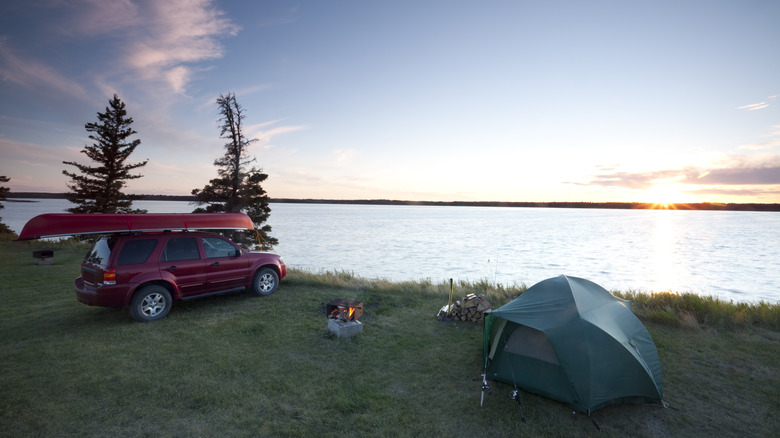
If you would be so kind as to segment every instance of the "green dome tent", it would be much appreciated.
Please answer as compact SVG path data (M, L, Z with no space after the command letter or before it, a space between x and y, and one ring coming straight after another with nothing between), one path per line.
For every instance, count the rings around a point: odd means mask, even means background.
M509 383L527 391L566 403L574 409L587 413L611 404L626 402L663 404L663 392L661 367L656 347L646 328L630 310L630 302L617 298L600 286L588 280L566 276L560 276L539 282L509 303L486 315L483 339L483 360L486 365L486 378Z

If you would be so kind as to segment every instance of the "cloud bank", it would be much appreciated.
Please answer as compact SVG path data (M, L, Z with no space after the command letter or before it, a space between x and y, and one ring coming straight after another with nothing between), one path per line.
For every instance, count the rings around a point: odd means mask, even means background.
M706 194L753 195L780 194L780 156L775 155L759 160L747 160L734 158L729 165L715 168L695 168L691 167L645 172L623 172L617 171L600 173L586 183L578 185L628 189L635 190L646 190L658 184L671 183L678 185L690 186L689 193Z

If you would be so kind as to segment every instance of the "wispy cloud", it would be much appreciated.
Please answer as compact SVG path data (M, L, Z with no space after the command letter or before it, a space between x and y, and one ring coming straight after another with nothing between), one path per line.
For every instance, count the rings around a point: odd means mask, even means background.
M766 139L766 140L756 142L756 143L741 145L738 149L747 150L759 150L757 151L766 150L780 148L780 125L774 125L770 127L770 132L762 137Z
M766 102L760 102L758 103L750 104L738 107L736 108L738 109L742 109L746 110L751 111L762 109L769 107L769 104Z
M300 19L302 6L293 4L294 5L289 5L284 9L279 10L277 14L266 16L262 20L256 24L261 27L272 27L281 26L295 22Z
M145 79L163 78L174 92L183 93L193 73L197 68L193 64L222 57L224 50L218 39L224 36L235 35L241 28L225 18L223 12L214 6L211 0L169 0L164 2L150 1L144 9L144 25L135 30L135 37L130 45L126 62L135 72Z
M358 153L355 149L337 149L333 150L331 154L335 163L335 164L339 165L346 164L352 161Z
M0 78L18 85L24 88L37 90L44 88L80 99L87 99L87 94L81 85L59 73L52 67L41 62L18 55L7 43L7 38L0 37Z
M737 163L729 167L714 169L695 177L690 174L683 182L691 184L718 185L769 185L780 184L780 157L775 157L766 162L757 164L747 163Z
M204 62L220 58L225 54L220 38L236 35L241 28L232 22L216 5L214 0L67 0L29 2L30 14L57 15L58 19L47 26L34 29L38 46L55 46L68 51L70 46L83 44L85 40L106 43L105 56L99 56L100 65L86 64L83 73L93 74L97 89L116 91L119 81L144 81L161 83L171 92L183 94L196 73L209 69ZM39 60L34 51L29 51L29 41L16 40L12 42L0 32L0 79L28 89L38 90L45 89L84 100L88 99L88 84L65 72L63 68L74 68L76 64L65 62L60 65Z
M173 67L164 72L164 78L175 92L180 93L185 91L186 86L192 75L191 70L185 66L179 65L174 67Z
M123 29L129 28L143 23L139 5L131 0L114 0L110 1L100 0L78 0L54 5L69 8L60 10L64 19L59 22L59 31L64 34L93 36L109 33L115 34Z
M279 119L265 122L246 126L246 132L248 137L252 138L256 138L264 145L269 145L274 137L279 135L309 129L304 125L271 126L279 122Z
M36 167L47 166L54 162L59 166L62 160L78 160L81 148L76 146L62 146L55 148L44 146L38 144L16 141L0 137L0 151L2 151L3 160L6 160L32 167Z
M766 100L756 103L749 104L737 107L737 109L742 110L752 111L759 110L767 108L777 99L777 95L771 95L766 98Z
M740 149L745 150L766 150L780 148L780 131L772 134L773 136L777 136L777 138L771 138L765 141L756 143L748 144L740 146Z
M574 183L578 185L593 186L599 186L613 188L623 188L639 190L651 188L655 181L662 179L675 178L679 177L681 171L675 170L662 170L664 171L644 172L637 173L627 172L620 172L602 173L597 175L590 181L586 183Z
M206 162L201 163L183 162L158 161L150 161L144 169L145 173L159 177L162 175L169 175L174 174L181 175L179 183L194 181L198 181L202 179L204 175L216 174L216 171L212 163ZM197 185L195 182L191 185Z

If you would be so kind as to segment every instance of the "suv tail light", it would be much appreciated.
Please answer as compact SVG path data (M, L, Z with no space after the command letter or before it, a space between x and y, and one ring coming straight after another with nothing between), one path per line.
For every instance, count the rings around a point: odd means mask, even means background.
M106 285L111 285L116 284L116 276L115 269L106 269L103 273L103 284Z

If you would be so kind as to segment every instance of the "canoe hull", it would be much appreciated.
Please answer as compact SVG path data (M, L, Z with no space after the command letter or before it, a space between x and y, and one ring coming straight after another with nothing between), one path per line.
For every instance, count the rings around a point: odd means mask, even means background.
M155 232L173 230L181 230L254 229L254 225L249 217L242 213L161 213L139 214L78 214L54 213L40 215L30 219L24 227L17 240L31 240L44 238L93 234L104 234L128 232Z

